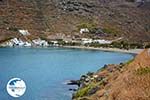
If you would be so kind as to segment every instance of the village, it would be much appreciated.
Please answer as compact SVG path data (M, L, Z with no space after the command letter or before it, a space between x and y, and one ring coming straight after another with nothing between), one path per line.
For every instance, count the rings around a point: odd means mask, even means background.
M57 37L57 33L56 36L52 36L48 37L50 38L49 40L45 40L40 38L32 39L34 40L25 39L21 40L23 39L19 38L16 37L6 41L0 44L1 47L35 47L39 46L43 47L54 46L58 46L69 45L73 46L71 45L76 45L76 44L84 46L84 45L89 44L95 43L102 44L110 44L114 41L102 39L83 38L76 38L66 37L60 34ZM18 33L24 37L29 36L32 34L27 30L18 30ZM84 29L80 29L79 33L82 34L87 33L90 31L86 28L82 28Z

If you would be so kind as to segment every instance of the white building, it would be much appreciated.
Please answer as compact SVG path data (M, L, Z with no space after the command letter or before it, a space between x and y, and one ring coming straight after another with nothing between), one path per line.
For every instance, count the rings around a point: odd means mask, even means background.
M53 44L53 46L59 46L58 41L51 41Z
M54 44L58 44L58 41L50 41Z
M31 47L33 45L31 43L27 42L25 42L24 45L26 47Z
M49 46L48 42L44 40L38 39L32 40L32 42L37 46Z
M82 38L82 44L92 43L94 41L92 39L84 38Z
M11 42L15 43L16 44L20 43L19 42L17 38L13 38L12 40L11 38Z
M98 39L100 40L94 40L92 41L100 44L111 44L113 42L111 41L106 40L102 39L103 40Z
M6 42L5 46L7 46L12 47L13 45L13 43L9 41L7 42Z
M20 39L15 38L13 39L12 39L9 41L16 45L21 46L25 45L24 44L24 42Z
M29 35L31 34L27 31L29 30L19 30L19 33L25 36L25 35Z
M82 28L84 29L80 29L80 34L86 33L90 33L89 32L88 28Z
M42 46L49 46L48 42L44 40L42 40Z

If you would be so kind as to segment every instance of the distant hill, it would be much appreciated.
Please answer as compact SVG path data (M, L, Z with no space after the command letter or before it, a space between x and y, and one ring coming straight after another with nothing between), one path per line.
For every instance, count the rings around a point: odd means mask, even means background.
M82 25L86 25L91 27L90 28L102 29L110 35L108 35L110 38L117 37L123 37L124 40L135 41L150 41L150 11L149 9L150 5L149 0L144 0L144 2L140 1L141 2L136 2L136 0L0 0L0 40L10 37L14 37L19 36L17 29L24 29L29 30L30 33L34 36L42 36L46 37L50 35L60 33L69 35L73 36L77 34L80 37L85 37L82 35L76 33L79 33L79 29Z

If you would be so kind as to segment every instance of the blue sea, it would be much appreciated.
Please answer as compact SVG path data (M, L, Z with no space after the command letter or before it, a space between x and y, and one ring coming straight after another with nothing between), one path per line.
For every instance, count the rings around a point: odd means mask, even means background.
M68 86L64 83L68 80L72 80L79 79L82 74L86 74L89 71L96 71L106 64L112 64L110 63L117 64L127 61L133 58L133 55L129 54L112 52L108 52L92 50L74 49L58 48L51 47L47 48L0 48L0 100L71 100L72 93L68 89L73 87L69 86ZM7 82L12 78L20 78L24 80L26 84L26 91L24 95L18 98L14 98L10 96L7 92L6 88Z

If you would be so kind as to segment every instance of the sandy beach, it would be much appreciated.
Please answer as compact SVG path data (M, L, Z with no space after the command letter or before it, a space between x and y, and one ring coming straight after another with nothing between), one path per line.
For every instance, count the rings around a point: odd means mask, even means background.
M138 54L144 50L145 49L130 49L128 50L116 48L104 48L102 47L98 48L92 47L78 46L64 46L62 47L67 48L80 49L84 49L97 50L105 51L116 52L129 53L134 54Z

